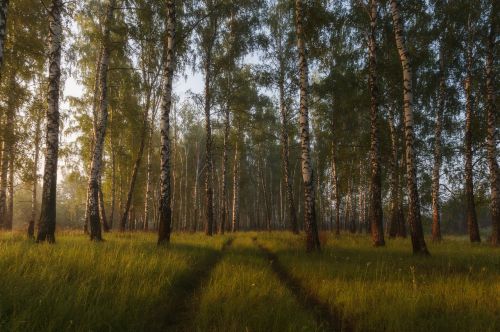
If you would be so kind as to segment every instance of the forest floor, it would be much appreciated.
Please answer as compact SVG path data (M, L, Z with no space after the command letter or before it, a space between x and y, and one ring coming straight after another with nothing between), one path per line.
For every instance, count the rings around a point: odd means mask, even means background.
M37 245L25 239L23 234L0 233L0 331L315 331L500 331L500 250L485 245L470 245L464 238L450 237L439 243L428 243L432 257L413 257L409 240L389 240L385 248L373 248L367 236L344 234L338 238L331 234L322 234L323 250L319 253L305 254L303 238L286 232L248 232L209 238L201 234L174 234L171 245L161 248L155 246L156 235L151 233L106 234L104 243L90 243L84 235L68 234L58 236L56 245Z

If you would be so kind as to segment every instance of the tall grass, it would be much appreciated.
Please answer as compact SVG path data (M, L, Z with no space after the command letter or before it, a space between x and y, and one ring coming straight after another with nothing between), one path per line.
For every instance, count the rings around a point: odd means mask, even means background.
M299 305L291 291L281 284L280 280L275 276L269 267L269 263L252 242L250 234L244 234L238 236L223 259L213 272L210 279L199 297L199 306L192 325L187 331L225 331L229 332L250 331L318 331L323 330L316 323L313 315Z
M0 238L0 330L25 331L91 331L124 330L135 331L159 329L164 316L172 313L172 293L181 280L189 276L191 268L219 250L224 240L223 238L207 238L201 235L187 236L174 236L172 245L165 248L157 248L155 244L156 237L151 234L115 234L106 236L107 241L102 243L90 243L84 236L59 236L57 245L39 245L26 241L20 236L11 236L3 234Z
M324 236L327 242L321 253L305 254L303 237L281 232L236 234L234 243L221 254L221 249L228 237L174 234L171 246L157 248L154 234L109 234L104 243L92 243L82 235L68 234L59 236L57 245L38 245L24 239L22 235L0 233L0 331L164 331L171 327L170 318L184 315L179 327L186 331L314 331L323 329L309 310L298 303L291 290L273 273L268 261L252 241L252 236L277 255L285 268L318 298L336 308L340 307L345 318L359 331L500 331L500 251L484 245L472 245L460 238L447 238L440 244L429 244L432 257L413 257L409 240L389 240L385 248L372 248L369 238L360 235ZM207 278L201 288L194 288L204 271L208 271ZM190 300L191 306L182 309L179 301Z
M341 308L346 319L353 322L356 330L363 331L500 331L500 251L485 245L472 245L460 238L447 238L443 243L429 244L432 257L413 257L409 240L389 240L385 248L372 248L370 240L365 236L353 235L342 235L340 239L330 236L326 245L321 253L305 254L303 250L303 241L300 237L285 233L274 233L270 235L262 233L259 237L260 241L275 252L289 271L322 300Z

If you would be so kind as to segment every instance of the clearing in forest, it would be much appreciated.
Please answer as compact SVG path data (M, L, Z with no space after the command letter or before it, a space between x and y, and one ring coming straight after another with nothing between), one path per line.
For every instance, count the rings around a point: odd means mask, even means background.
M440 244L430 244L433 253L432 257L414 257L406 240L390 240L385 248L373 249L369 238L361 235L323 236L326 240L322 252L310 254L303 252L303 237L283 232L252 232L209 237L199 234L175 234L169 247L157 248L154 233L110 234L104 243L91 243L81 235L60 235L56 245L37 245L25 240L22 236L3 233L0 237L0 331L47 331L52 330L91 331L103 330L122 331L342 331L497 331L500 326L500 252L483 245L471 246L459 238L447 238Z

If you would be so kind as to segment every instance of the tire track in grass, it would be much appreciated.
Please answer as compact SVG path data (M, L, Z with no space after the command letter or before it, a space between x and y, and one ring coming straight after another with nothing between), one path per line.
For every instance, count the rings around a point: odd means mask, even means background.
M333 308L327 303L323 301L313 294L306 288L302 284L298 279L291 275L278 259L277 255L258 242L256 236L252 240L266 257L270 264L271 268L285 286L290 289L301 305L307 310L311 311L315 316L319 324L325 324L328 331L335 331L352 332L354 329L352 322L343 320L341 310L338 308Z
M175 286L176 290L172 297L172 305L169 312L165 313L161 331L185 331L185 326L194 316L194 312L197 307L196 303L197 293L201 291L202 287L209 278L211 273L222 258L227 249L232 245L234 238L229 238L223 245L220 251L204 261L198 264L188 271L186 276L179 279Z

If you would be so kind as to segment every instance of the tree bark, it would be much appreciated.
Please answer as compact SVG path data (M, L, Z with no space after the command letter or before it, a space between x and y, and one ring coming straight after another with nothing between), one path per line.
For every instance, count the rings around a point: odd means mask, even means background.
M13 93L9 93L7 100L6 115L6 120L3 135L3 147L1 163L0 184L0 228L8 228L8 210L7 197L9 169L10 160L13 156L14 139L15 105L15 96ZM11 70L9 80L10 90L14 89L16 84L15 75L14 71Z
M301 153L302 175L304 190L304 221L306 236L306 247L307 251L311 251L320 250L320 245L315 212L315 200L314 185L313 168L310 153L309 125L308 102L309 85L308 78L308 68L306 50L303 28L303 7L302 0L295 0L297 45L299 58L300 84L300 114L299 118L301 143Z
M239 228L240 221L239 204L239 171L240 163L239 146L238 141L235 145L235 152L233 168L233 206L232 225L232 229L231 227L232 232L236 232Z
M332 144L332 187L333 199L335 207L335 231L336 235L340 235L340 199L338 178L337 169L337 164L335 146L336 145Z
M98 125L98 114L97 110L99 101L100 83L100 69L102 57L102 47L98 50L98 54L95 66L95 73L93 93L92 106L92 124L93 124L92 128L91 147L91 151L93 151L95 146L97 129ZM89 223L88 214L88 209L86 209L84 219L84 233L88 234ZM88 204L89 196L91 191L87 191L86 204ZM90 175L90 167L88 171Z
M229 108L226 108L224 112L224 144L223 149L222 172L221 199L221 212L220 210L221 217L219 233L224 235L228 213L227 194L227 178L228 156L229 135L230 129L230 119Z
M146 103L144 111L143 122L143 126L141 134L141 139L139 148L134 165L130 181L129 190L127 196L127 198L120 222L120 230L124 232L128 217L128 213L131 205L138 173L139 171L143 156L148 131L149 109L150 107L151 91L148 91L146 98Z
M60 87L61 63L62 23L61 14L63 10L63 4L62 0L53 0L49 10L49 82L46 137L46 146L41 208L38 226L37 242L44 242L55 243L56 211L56 194L58 162L59 138L59 103Z
M370 109L371 121L371 161L370 216L369 214L372 242L375 247L385 245L383 226L382 193L381 186L381 178L380 155L378 121L378 98L377 73L377 47L376 34L378 10L378 0L371 0L370 5L370 23L369 46L369 87L371 98L371 105Z
M36 120L35 126L34 147L34 153L32 174L33 180L31 210L31 217L29 222L27 231L29 239L34 239L35 222L37 214L37 200L38 178L38 170L39 158L41 135L41 124L42 120L41 116L37 115Z
M172 209L171 170L170 161L171 157L170 142L170 113L172 105L172 83L174 76L175 47L176 29L176 7L177 1L173 0L167 0L166 3L167 20L166 25L166 34L164 42L163 67L164 65L163 96L161 106L161 118L160 122L161 140L161 149L160 192L159 207L160 211L158 233L159 234L158 241L159 246L170 242L172 218Z
M441 150L442 142L442 128L443 114L444 116L446 86L444 54L443 45L440 45L440 71L439 75L440 79L439 87L438 106L436 113L434 136L435 140L434 145L434 163L432 177L432 209L433 213L432 226L432 241L441 241L441 230L440 226L441 222L440 217L440 197L439 193L440 187L440 171L442 164L442 154Z
M9 172L8 191L9 195L8 196L7 211L7 215L6 222L4 226L5 229L11 231L13 226L14 199L14 160L15 152L13 149L12 153L13 152L9 161Z
M110 231L110 227L108 223L105 206L103 193L102 188L102 181L100 178L99 183L99 214L102 224L102 228L104 232L108 232Z
M198 188L198 183L200 175L200 166L199 149L198 142L195 142L196 146L195 150L196 158L195 180L193 187L193 197L194 209L193 218L192 231L194 234L197 230L198 226L199 213L199 209Z
M465 83L466 105L465 138L464 136L465 170L465 185L466 207L466 214L469 237L471 242L481 242L476 211L474 197L473 170L472 139L472 102L472 60L472 48L471 23L469 17L469 33L466 50L466 67L467 65Z
M111 203L110 212L109 225L110 229L112 229L114 224L115 215L116 197L116 153L114 145L113 139L111 139L111 165L112 169L111 182L112 180L111 189ZM113 136L111 133L111 137Z
M260 159L257 163L258 173L258 178L260 178L260 182L262 191L262 197L264 205L265 213L265 226L267 231L271 231L271 209L267 191L267 189L264 169L265 168L261 157Z
M212 146L213 141L212 136L211 121L211 117L210 113L211 109L211 87L210 87L212 75L212 51L217 32L217 23L216 19L210 19L210 28L212 29L212 33L208 42L205 55L204 63L205 79L205 85L204 89L205 99L204 109L205 115L206 145L205 174L206 209L206 214L205 231L206 235L211 236L213 233L214 220L213 201L213 169Z
M101 59L99 70L99 87L100 91L99 110L99 120L96 128L94 150L93 148L88 187L88 195L87 210L88 220L90 227L90 239L93 241L102 241L100 210L99 212L99 189L100 179L102 172L102 163L104 148L104 142L107 128L108 116L108 90L107 77L110 58L111 45L110 34L111 26L113 22L113 13L115 5L115 0L110 0L106 10L106 16L104 24L103 39Z
M279 34L277 42L278 46L279 76L278 80L279 96L279 103L281 119L281 134L282 158L282 176L285 187L287 207L288 207L288 212L289 224L293 233L298 235L298 224L296 211L294 202L292 184L290 177L289 152L288 122L289 118L289 112L286 106L285 93L285 61L283 53L283 47L281 37Z
M151 212L150 201L151 203L152 189L153 184L152 181L152 156L153 152L152 145L152 138L154 122L154 116L152 113L151 117L149 129L148 134L148 141L147 148L148 152L147 157L147 171L146 190L145 194L144 217L144 223L143 227L145 231L148 231Z
M411 230L411 235L413 250L413 254L418 254L429 255L424 238L423 229L421 221L419 194L418 192L416 162L414 142L413 117L413 110L412 71L409 54L405 43L403 25L400 15L399 0L391 0L391 7L395 37L403 72L404 108L404 119L406 155L407 185L409 207L408 220Z
M496 32L496 22L495 18L497 13L497 1L491 0L490 28L488 38L488 49L486 66L487 107L487 141L488 161L490 176L491 202L491 209L492 229L491 242L493 246L500 246L500 180L499 169L497 161L496 141L496 121L497 113L496 106L495 83L494 61Z
M399 182L398 141L396 127L395 128L394 109L389 106L388 117L391 141L390 177L389 183L390 189L390 216L389 229L388 233L390 238L396 237L398 232L399 218Z
M398 193L398 216L397 221L398 219L397 236L399 237L406 238L407 234L406 227L405 211L404 200L404 188L403 184L405 179L406 159L402 157L398 166L398 187L397 185ZM404 132L404 128L400 128L401 133L401 137L403 140ZM406 155L405 154L405 147L403 144L402 148L403 148L402 156ZM404 126L403 122L402 117L400 121L402 127Z

